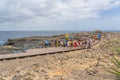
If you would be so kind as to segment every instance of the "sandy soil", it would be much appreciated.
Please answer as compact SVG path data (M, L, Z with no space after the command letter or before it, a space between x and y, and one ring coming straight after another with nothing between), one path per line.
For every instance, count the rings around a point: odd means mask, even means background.
M0 61L0 80L115 80L115 76L114 75L107 72L106 70L108 70L110 66L114 66L113 65L110 60L110 59L112 56L113 58L112 53L109 49L106 48L106 49L101 48L101 45L105 44L107 41L103 41L103 39L101 42L92 48L87 50L74 51L72 52L63 53L48 55L33 57L31 57L23 59L8 60L4 61Z

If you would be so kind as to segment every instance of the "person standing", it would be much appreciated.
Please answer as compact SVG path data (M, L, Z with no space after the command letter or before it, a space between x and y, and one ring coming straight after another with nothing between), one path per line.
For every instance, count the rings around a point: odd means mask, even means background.
M67 41L69 37L68 32L65 36L65 38Z
M98 32L97 37L99 41L101 40L101 36L103 36L99 33Z
M91 48L91 43L89 39L87 39L87 41L86 48L89 49Z
M111 36L109 32L107 34L107 39L110 39Z
M65 41L66 39L65 44L66 48L68 45L68 39L69 37L68 32L65 36Z
M49 47L48 46L48 40L45 40L44 43L45 44L45 48Z
M77 44L76 40L72 43L74 44L74 48L77 48Z
M58 40L55 40L55 46L58 47Z

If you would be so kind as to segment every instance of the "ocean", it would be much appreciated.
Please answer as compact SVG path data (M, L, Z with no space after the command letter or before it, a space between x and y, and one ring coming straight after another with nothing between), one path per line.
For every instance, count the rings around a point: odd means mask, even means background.
M37 36L47 36L58 35L66 33L72 33L83 32L85 31L0 31L0 41L6 41L8 39L20 38L24 37ZM104 31L107 32L120 32L120 31Z
M0 41L6 41L8 39L20 38L24 37L37 36L49 36L62 34L66 33L79 32L77 31L0 31Z

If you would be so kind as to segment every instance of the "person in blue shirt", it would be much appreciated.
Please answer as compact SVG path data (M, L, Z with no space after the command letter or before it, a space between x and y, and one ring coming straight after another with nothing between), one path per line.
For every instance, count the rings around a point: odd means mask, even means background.
M44 41L45 47L46 48L47 48L49 43L48 40L46 40Z
M97 35L98 40L100 41L102 35L99 33Z

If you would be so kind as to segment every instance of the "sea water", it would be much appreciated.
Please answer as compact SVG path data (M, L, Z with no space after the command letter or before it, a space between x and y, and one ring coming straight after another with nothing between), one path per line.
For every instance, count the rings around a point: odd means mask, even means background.
M70 33L77 32L79 31L0 31L0 41L3 41L9 39L20 38L24 37L37 36L49 36L58 35L66 33Z

